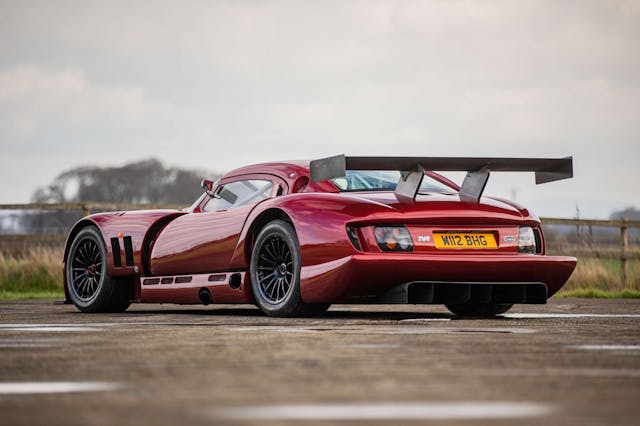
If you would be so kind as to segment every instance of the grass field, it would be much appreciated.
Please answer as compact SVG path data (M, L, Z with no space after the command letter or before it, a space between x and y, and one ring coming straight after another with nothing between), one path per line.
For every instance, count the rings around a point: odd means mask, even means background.
M30 299L43 298L63 298L62 269L62 249L46 247L38 247L26 251L19 257L0 253L0 300ZM628 261L628 275L629 279L627 285L623 286L621 279L621 261L616 259L603 259L584 257L579 259L578 265L571 278L556 297L624 298L640 298L640 260L636 259Z
M17 257L6 254L0 254L0 299L5 300L47 298L64 298L62 275L62 250L42 247L38 247L27 251L23 256Z
M621 270L622 266L620 259L600 259L598 258L580 257L576 269L557 297L588 297L609 298L613 297L624 298L640 298L640 260L636 259L627 261L628 281L624 286L621 279Z

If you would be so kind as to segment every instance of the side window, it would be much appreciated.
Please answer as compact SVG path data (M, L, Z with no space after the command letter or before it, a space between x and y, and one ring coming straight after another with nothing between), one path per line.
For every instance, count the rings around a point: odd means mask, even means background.
M225 210L245 205L254 204L262 200L269 198L272 188L272 182L268 180L262 180L254 179L252 180L245 180L233 182L220 186L216 191L214 197L210 199L204 207L203 211L207 212Z

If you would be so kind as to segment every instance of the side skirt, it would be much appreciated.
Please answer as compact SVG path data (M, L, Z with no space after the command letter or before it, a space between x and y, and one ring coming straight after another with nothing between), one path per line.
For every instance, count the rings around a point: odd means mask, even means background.
M244 272L229 272L171 276L140 276L140 297L136 301L145 303L207 304L224 304L253 303L254 301L251 291L250 277L248 273Z

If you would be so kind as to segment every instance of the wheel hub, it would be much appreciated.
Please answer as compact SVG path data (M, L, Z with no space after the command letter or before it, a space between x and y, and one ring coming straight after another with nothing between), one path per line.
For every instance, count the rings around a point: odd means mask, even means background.
M284 276L286 274L287 270L287 266L285 263L281 263L281 264L277 266L277 271L280 276Z

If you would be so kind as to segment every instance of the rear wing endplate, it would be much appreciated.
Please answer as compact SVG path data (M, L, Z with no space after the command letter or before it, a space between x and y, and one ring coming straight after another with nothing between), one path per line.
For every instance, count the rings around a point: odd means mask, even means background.
M401 176L395 191L397 197L402 201L412 201L415 197L422 182L425 170L438 171L467 171L466 175L460 190L460 200L467 202L478 203L482 195L491 172L534 172L536 184L546 183L573 177L572 157L558 158L501 158L481 157L475 158L453 157L347 157L343 155L338 155L332 157L310 161L310 177L312 181L317 182L346 176L346 170L396 170L401 171Z

